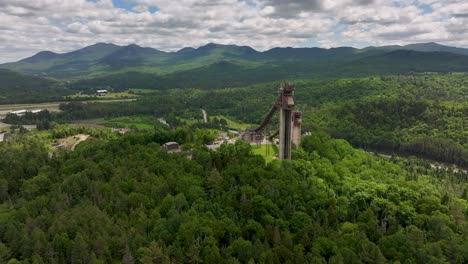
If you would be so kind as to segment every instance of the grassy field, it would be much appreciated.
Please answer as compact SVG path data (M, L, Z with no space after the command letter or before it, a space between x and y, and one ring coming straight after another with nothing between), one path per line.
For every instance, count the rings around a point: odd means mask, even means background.
M124 91L126 92L115 92L117 93L112 92L102 96L97 96L93 94L83 94L79 93L72 95L66 96L73 99L79 98L80 99L88 99L93 98L102 100L128 98L134 98L139 97L139 95L134 93L129 93L129 91Z
M157 127L160 123L157 119L151 116L123 116L125 117L107 118L99 118L73 121L73 125L95 128L111 127L112 128L129 128L141 130L153 130L156 124Z
M233 120L222 115L213 115L215 116L209 115L210 120L211 119L216 118L221 119L221 118L225 119L228 124L228 126L234 129L241 130L246 130L247 128L255 126L255 125L245 123L241 123Z
M101 124L103 124L107 121L103 118L95 118L95 119L77 120L73 121L71 125L74 126L92 128L97 128L95 129L102 128L107 128Z
M155 126L163 125L155 117L149 116L124 116L126 117L121 117L105 119L97 125L102 125L107 127L130 128L141 130L153 130Z
M51 112L56 112L60 111L59 106L62 103L68 103L65 101L63 102L51 102L45 103L23 104L0 104L0 118L4 117L8 113L13 111L25 109L26 110L41 109L45 109ZM112 102L116 102L133 101L137 99L133 98L117 97L104 99L103 97L96 97L96 100L91 100L83 101L84 103L91 102L98 102L103 103Z
M253 153L259 155L263 156L266 162L271 162L272 160L277 158L278 151L278 147L275 145L269 145L263 144L259 146L255 145L251 145Z
M23 109L27 110L42 109L46 109L51 112L55 112L60 111L59 106L60 102L50 102L52 103L47 103L27 104L12 104L0 105L0 118L3 118L7 113L18 110L23 110Z
M157 90L149 89L133 88L131 89L130 89L126 92L137 94L149 94L156 93L159 91Z
M255 125L244 123L238 122L231 119L222 115L209 115L208 113L208 117L211 121L215 118L220 119L222 118L225 119L229 127L233 129L242 131L248 129L246 128L254 127ZM189 125L190 125L203 121L201 120L196 120L179 117L177 117L180 121L184 121L185 122Z
M1 105L0 103L0 111L12 110L25 109L51 109L48 111L58 110L58 107L61 102L52 102L48 103L44 103L28 104L7 104Z

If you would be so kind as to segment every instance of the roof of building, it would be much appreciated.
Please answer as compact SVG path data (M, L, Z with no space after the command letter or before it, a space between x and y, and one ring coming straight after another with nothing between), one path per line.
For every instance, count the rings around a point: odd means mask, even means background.
M23 109L21 110L20 110L9 112L12 114L22 114L27 112L27 110Z
M176 142L166 142L164 145L168 146L175 145L180 145Z

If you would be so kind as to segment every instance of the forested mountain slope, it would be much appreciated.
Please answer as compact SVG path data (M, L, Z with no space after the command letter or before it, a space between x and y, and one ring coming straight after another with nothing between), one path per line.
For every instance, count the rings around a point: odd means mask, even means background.
M350 47L343 47L327 49L317 48L275 48L262 52L257 51L248 46L224 45L211 43L197 48L186 48L178 52L165 52L136 45L120 46L112 44L99 43L73 52L60 54L49 52L42 52L17 62L2 64L0 67L35 75L48 76L65 80L79 80L75 87L80 88L84 86L111 86L118 89L125 89L136 87L154 89L183 88L210 88L231 87L292 78L297 79L349 77L389 74L432 72L468 72L468 54L462 49L433 44L418 44L399 47L399 46L358 49Z
M62 100L63 96L71 93L61 82L46 78L43 78L19 73L4 69L0 69L0 103L6 103L42 102L47 101Z
M468 55L468 49L464 48L460 48L447 46L432 42L428 42L430 43L420 43L405 45L404 46L396 45L391 46L371 47L365 48L364 50L376 49L391 50L409 50L427 52L447 52L459 54Z
M387 161L354 149L342 140L333 140L320 132L304 139L302 150L295 151L293 161L265 163L262 157L253 155L250 146L241 142L234 145L223 145L216 153L203 148L192 151L193 160L187 159L187 154L168 154L158 146L164 139L157 134L130 134L115 140L81 143L74 152L48 159L47 150L33 137L0 145L0 191L0 261L7 261L14 258L35 263L188 263L382 263L393 262L432 263L464 263L468 261L467 222L467 177L440 171L435 171L417 164Z
M424 74L426 75L372 77L366 78L352 78L325 80L298 80L294 82L296 108L303 112L303 131L325 130L335 137L347 139L355 147L413 155L456 164L468 168L468 87L468 74ZM159 91L133 102L97 104L90 103L86 104L76 103L62 106L63 113L57 114L57 120L72 120L90 118L135 115L145 115L166 116L170 114L181 117L190 118L200 113L200 107L215 115L220 114L250 124L258 124L271 106L277 93L277 83L264 83L244 87L196 90L192 89L174 89Z

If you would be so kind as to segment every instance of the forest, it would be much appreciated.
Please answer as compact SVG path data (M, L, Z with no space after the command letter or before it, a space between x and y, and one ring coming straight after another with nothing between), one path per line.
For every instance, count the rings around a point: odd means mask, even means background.
M63 101L63 96L71 94L74 92L66 88L65 84L59 81L47 78L23 74L9 70L0 68L0 104L11 103L34 103L50 101Z
M466 74L423 74L341 79L295 80L295 108L303 112L303 132L311 132L293 152L292 160L282 161L267 159L247 143L224 144L214 152L202 145L213 141L220 130L247 128L250 124L258 124L277 96L277 83L265 83L226 89L177 89L145 91L135 101L103 102L63 102L59 112L26 113L23 117L8 114L3 121L14 125L7 141L0 144L0 263L323 263L468 263L468 131L468 79ZM134 121L138 125L130 125L132 132L122 135L105 128L96 129L67 124L96 118L102 119L110 128ZM81 143L72 151L52 147L58 140L79 134L90 134L90 139ZM169 141L180 142L182 153L169 153L160 146ZM458 165L458 169L448 166L434 166L432 160ZM37 124L37 130L29 131L20 126L27 124ZM208 112L208 123L202 122L202 108ZM168 125L158 122L163 117Z
M468 26L468 0L334 0L186 0L182 1L142 0L0 0L0 213L0 264L437 264L468 264Z
M468 259L467 219L468 215L468 176L466 172L436 169L417 159L382 158L354 148L344 140L332 138L324 132L317 131L304 138L301 148L293 150L293 160L280 162L276 160L266 163L262 156L252 154L251 146L241 141L231 145L223 144L216 152L202 147L180 129L119 135L109 131L57 126L53 130L15 133L9 142L0 146L0 262L15 263L466 263ZM81 143L73 152L63 151L51 156L46 143L53 139L84 132L92 134L95 139ZM186 152L169 154L159 146L169 140L181 141Z
M442 162L453 163L468 169L468 75L459 73L447 74L397 75L390 76L324 80L294 80L296 108L303 112L303 131L308 132L318 129L325 131L336 138L346 139L355 147L405 155L413 155ZM19 119L13 115L7 116L7 123L19 124L34 123L47 126L43 120L65 123L75 120L94 118L142 115L161 117L177 116L181 118L194 120L201 119L200 107L213 115L223 115L244 123L258 124L275 99L277 92L277 83L264 83L243 87L210 90L186 89L155 90L132 102L96 103L71 102L60 105L63 112L46 115L28 116Z

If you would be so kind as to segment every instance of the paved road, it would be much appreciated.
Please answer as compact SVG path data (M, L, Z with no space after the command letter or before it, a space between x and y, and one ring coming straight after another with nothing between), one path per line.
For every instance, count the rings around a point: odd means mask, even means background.
M201 109L201 110L203 114L204 123L208 123L208 120L206 111L203 109Z
M427 162L428 162L431 168L444 169L448 171L452 171L456 173L460 172L464 173L468 173L468 171L454 164L452 164L440 162L435 161L419 157L416 158L426 161ZM364 151L368 153L377 155L384 158L390 159L393 156L391 156L386 153L380 153L373 151ZM404 158L408 158L407 157L396 155L396 156Z
M165 119L163 118L158 118L158 121L163 124L167 126L168 128L169 126L169 125Z
M79 135L75 135L74 138L76 137L77 138L77 142L72 145L71 150L73 151L77 145L83 141L87 140L90 136L91 135L80 134Z
M32 104L9 104L1 105L0 103L0 119L4 118L5 117L7 113L17 110L21 110L24 109L28 110L37 109L46 109L50 112L56 112L60 111L58 106L62 103L68 103L68 101L64 101L62 102L52 102ZM75 102L89 103L104 103L121 102L134 101L137 99L105 99L107 100L101 99L102 100L96 99L98 100L78 101Z

